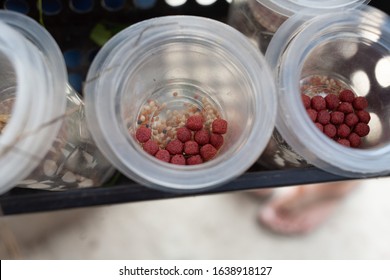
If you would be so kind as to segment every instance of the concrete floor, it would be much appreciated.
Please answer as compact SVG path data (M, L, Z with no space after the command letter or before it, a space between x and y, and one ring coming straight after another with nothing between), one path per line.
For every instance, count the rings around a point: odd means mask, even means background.
M313 233L303 236L288 237L273 234L256 222L256 213L262 202L247 192L234 193L127 204L4 217L0 218L0 259L20 258L25 259L390 259L390 178L367 180L339 206L335 214Z

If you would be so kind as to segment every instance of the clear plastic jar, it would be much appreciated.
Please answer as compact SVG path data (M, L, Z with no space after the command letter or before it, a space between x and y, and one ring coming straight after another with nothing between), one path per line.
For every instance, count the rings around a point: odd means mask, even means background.
M47 31L36 22L26 16L8 11L0 11L0 116L1 120L0 151L1 178L0 183L0 193L4 192L15 186L57 190L100 185L113 174L114 169L98 150L93 141L86 126L84 111L84 105L78 94L67 84L67 74L62 55L56 43Z
M390 170L390 124L389 120L390 108L390 81L388 73L390 72L390 19L386 14L372 7L366 6L358 10L347 10L315 17L307 21L307 16L297 14L287 20L274 35L266 54L266 58L274 71L278 95L278 113L275 133L260 161L264 165L271 167L305 166L311 164L329 172L348 177L361 177L388 174ZM363 138L360 147L354 148L342 146L318 129L307 113L301 98L302 86L306 86L308 81L318 88L324 87L328 90L336 89L335 94L339 93L341 88L349 88L358 96L365 97L368 102L367 112L371 115L369 134ZM321 92L327 92L322 88Z
M334 12L346 8L354 8L367 3L371 0L330 0L326 1L320 0L233 0L229 12L228 23L240 31L252 40L260 49L264 54L273 35L283 22L296 13L307 9L309 16L320 15L329 12Z
M89 70L85 87L85 95L87 118L92 134L99 147L106 156L122 173L146 186L166 190L187 191L215 187L232 179L246 171L257 159L268 142L273 130L276 113L275 89L269 67L264 58L252 44L242 34L225 24L205 18L189 16L168 16L144 21L129 27L112 38L100 51L95 58ZM148 126L154 129L155 122L167 123L163 130L154 130L152 139L169 140L165 135L171 130L184 126L184 122L171 124L170 112L179 112L185 108L194 109L194 112L206 112L214 117L218 115L228 122L228 130L224 137L224 143L214 159L197 165L177 165L159 160L145 152L134 136L139 124L146 122ZM181 115L181 121L191 112L187 112Z

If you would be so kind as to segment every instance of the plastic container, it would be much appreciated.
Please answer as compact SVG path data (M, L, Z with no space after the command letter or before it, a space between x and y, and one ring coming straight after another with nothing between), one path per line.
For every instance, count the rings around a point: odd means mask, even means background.
M367 6L359 10L348 10L316 17L308 21L306 16L297 14L285 22L275 34L266 53L266 58L273 70L278 90L278 114L276 124L277 130L260 161L264 165L271 167L305 166L309 163L334 174L351 177L361 177L388 174L390 169L390 136L388 132L390 128L389 116L390 112L390 80L388 74L390 70L390 20L386 14L374 8ZM356 95L366 97L369 105L367 110L371 116L370 133L362 139L360 148L351 148L340 145L320 131L309 117L303 105L301 97L302 84L314 77L332 80L331 84L343 85L353 90ZM318 87L323 86L319 82Z
M320 0L233 0L229 10L228 23L243 33L253 41L261 50L264 54L273 35L282 23L291 16L298 12L302 13L305 9L310 17L330 12L336 12L342 9L349 8L355 8L367 3L371 0L330 0L326 1Z
M112 38L100 51L95 58L88 73L85 88L85 95L87 119L92 135L101 150L117 169L130 178L149 187L174 191L187 191L215 187L228 181L246 171L256 160L262 152L272 133L276 114L276 104L275 91L270 70L264 58L242 34L225 24L205 18L189 16L168 16L144 21L129 27ZM228 132L224 136L224 143L215 158L202 164L181 166L161 161L143 151L134 134L140 122L158 117L160 121L169 115L169 111L179 111L187 107L195 108L199 112L206 110L216 110L221 117L228 121ZM142 117L147 102L151 107L158 106L156 111ZM178 123L171 125L174 129L185 125Z
M92 186L102 184L113 172L113 168L105 159L97 149L86 127L83 102L75 91L67 85L67 76L64 61L60 51L54 40L44 28L30 18L17 13L6 11L0 11L0 110L1 124L0 147L0 192L2 193L17 185L25 187L48 189L63 189Z

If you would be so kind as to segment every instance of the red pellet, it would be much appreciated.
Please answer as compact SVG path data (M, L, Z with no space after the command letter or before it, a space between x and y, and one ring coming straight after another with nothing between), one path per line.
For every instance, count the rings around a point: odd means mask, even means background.
M181 154L177 154L172 157L170 162L173 164L182 165L186 165L186 161L185 157Z
M349 89L342 89L337 95L332 93L327 94L324 99L320 94L311 98L307 95L303 94L301 96L303 104L310 118L314 123L316 127L326 135L344 146L353 147L355 148L361 146L361 137L367 136L371 128L367 125L370 120L370 115L367 111L363 110L368 107L368 102L366 98L362 97L356 97L355 93Z
M187 165L194 165L203 163L203 161L200 155L196 155L192 156L188 158L187 159L186 161Z
M199 154L199 146L197 142L192 140L190 140L184 143L184 153L188 155L194 155Z
M364 97L359 97L361 96L354 98L352 105L353 103L353 107L357 110L362 110L368 107L368 102L366 98Z
M306 109L309 109L310 107L311 101L310 97L305 94L302 94L301 96L303 104Z
M336 109L339 105L340 101L338 97L336 95L332 94L328 94L325 98L326 103L326 107L330 110L332 110Z
M170 154L167 150L161 149L163 150L159 150L155 155L156 158L165 162L170 162L170 158L171 158Z
M337 111L335 111L331 113L331 117L330 122L337 125L340 124L342 124L344 121L345 116L343 112Z
M204 145L208 143L209 143L210 136L208 131L204 129L197 131L194 136L194 140L200 145Z
M354 113L350 113L345 116L345 121L344 119L345 124L349 126L351 128L356 125L359 121L359 120L358 116Z
M361 139L359 135L353 132L348 136L349 143L350 141L350 146L355 148L359 147L361 143Z
M331 124L328 124L324 126L324 130L323 131L327 136L331 138L335 137L337 132L337 127L336 129L335 125Z
M224 139L222 135L218 134L212 133L210 137L210 144L216 148L218 151L219 149L223 144L224 142Z
M180 154L183 152L183 148L184 144L179 140L178 139L174 139L167 144L166 149L169 153L173 155Z
M227 126L228 124L226 120L218 118L219 119L215 119L212 123L212 132L214 133L221 134L225 134L227 131Z
M191 130L193 131L197 131L202 129L203 127L203 120L202 116L198 115L193 115L188 118L186 122L186 127Z
M206 144L200 148L200 154L204 161L207 161L213 158L217 153L217 149L213 146L210 144Z
M319 111L326 109L326 103L325 99L321 96L317 95L319 96L316 96L312 97L311 102L311 107L316 110Z
M353 108L352 104L347 102L343 102L338 106L337 111L338 111L342 112L346 114L351 113L354 111Z
M151 129L143 126L140 126L136 131L136 138L140 143L144 143L148 141L151 137Z
M346 89L342 91L341 91L339 95L339 99L343 102L353 103L352 102L354 101L355 97L355 94L350 90Z
M338 128L337 131L337 135L342 138L347 138L348 136L351 132L351 130L349 126L345 124L341 124Z
M368 124L371 118L369 113L367 111L363 110L360 110L356 112L356 114L360 121L361 122Z
M348 139L344 139L342 138L337 140L338 143L347 147L350 147L350 141Z
M318 114L316 110L312 109L307 109L307 113L308 113L310 119L314 122L316 121L317 117Z
M146 141L143 145L143 150L152 155L154 155L158 152L159 148L158 144L154 141L150 139L151 140Z
M192 136L192 132L186 127L182 127L177 130L177 139L184 143L187 141L191 140Z
M322 110L318 112L317 118L317 122L323 125L325 125L329 123L331 117L329 112L326 110Z
M318 129L323 132L324 130L324 126L320 123L316 122L315 124Z
M365 123L360 122L355 126L354 131L355 133L360 136L363 137L369 134L370 129L368 125Z

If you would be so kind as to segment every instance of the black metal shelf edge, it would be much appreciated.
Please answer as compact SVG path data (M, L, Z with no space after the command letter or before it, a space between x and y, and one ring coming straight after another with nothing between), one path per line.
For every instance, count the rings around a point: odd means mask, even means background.
M247 172L234 180L224 185L214 188L193 192L180 193L161 191L147 188L130 180L123 180L118 184L114 186L109 186L61 191L48 191L16 188L0 197L0 205L3 215L7 215L38 212L84 207L151 200L183 197L199 195L205 195L262 188L288 186L299 184L304 184L335 181L348 180L349 178L339 176L331 174L314 167L309 168L281 170L261 171Z

